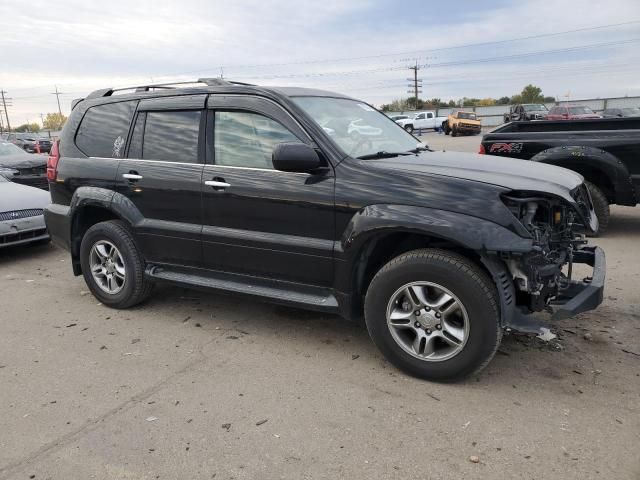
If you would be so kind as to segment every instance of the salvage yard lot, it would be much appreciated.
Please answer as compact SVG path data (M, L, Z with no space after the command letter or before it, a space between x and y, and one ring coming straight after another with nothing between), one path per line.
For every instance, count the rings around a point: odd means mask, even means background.
M640 467L637 450L640 441L640 208L613 207L610 230L605 238L594 240L607 252L608 278L604 304L597 310L560 323L558 340L547 343L530 337L507 335L493 362L478 376L453 386L411 379L387 363L370 341L365 329L334 317L235 298L166 287L158 288L148 303L128 311L107 310L88 293L82 277L72 277L68 253L52 246L0 250L0 479L155 478L407 478L638 478ZM430 133L422 137L434 148L477 152L480 136L452 138Z

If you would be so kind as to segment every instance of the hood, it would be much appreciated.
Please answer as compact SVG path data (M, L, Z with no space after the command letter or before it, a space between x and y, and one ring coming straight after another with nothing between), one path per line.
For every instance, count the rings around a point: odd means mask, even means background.
M396 173L405 172L409 175L438 175L495 185L512 190L519 190L545 192L564 198L571 203L576 203L569 193L583 182L583 177L575 172L563 168L535 162L488 155L472 154L456 152L422 152L417 155L394 157L396 158L366 161L376 168L387 169Z
M41 189L11 182L0 181L0 212L29 209L43 208L50 203L50 193Z
M18 154L16 155L12 155L0 156L0 167L6 167L18 169L25 168L31 168L35 167L46 166L47 160L47 155L27 154L22 155Z

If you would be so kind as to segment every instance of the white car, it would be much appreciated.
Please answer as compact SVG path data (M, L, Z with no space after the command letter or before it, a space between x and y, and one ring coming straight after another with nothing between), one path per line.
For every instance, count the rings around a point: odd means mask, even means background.
M407 131L407 132L412 133L416 130L425 129L432 129L436 130L441 127L442 123L447 120L447 116L437 116L434 111L423 111L415 114L413 118L399 120L395 121Z
M358 119L350 122L347 133L352 136L378 136L382 134L382 129L362 124L362 119Z

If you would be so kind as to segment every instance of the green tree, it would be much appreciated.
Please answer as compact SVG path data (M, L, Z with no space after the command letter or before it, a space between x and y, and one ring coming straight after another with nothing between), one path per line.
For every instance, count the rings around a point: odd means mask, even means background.
M37 133L41 130L39 124L35 123L26 123L21 125L15 128L16 133L17 132L30 132Z
M63 126L67 119L67 117L59 113L48 113L45 118L43 124L45 129L50 130L60 130Z
M542 94L542 90L538 87L531 84L525 86L520 94L521 98L521 103L539 103L544 101L544 97Z
M507 105L510 103L511 99L511 98L507 96L502 96L504 97L500 97L496 102L496 104L501 105Z
M545 96L544 98L544 102L547 103L555 102L556 101L555 97L551 96Z

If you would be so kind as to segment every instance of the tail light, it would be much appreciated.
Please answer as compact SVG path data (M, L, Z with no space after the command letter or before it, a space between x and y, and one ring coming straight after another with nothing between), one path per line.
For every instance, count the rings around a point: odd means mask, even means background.
M486 152L485 148L483 144L480 144L479 152L477 153L482 154L486 154Z
M47 177L48 181L56 181L57 177L57 171L58 163L60 158L59 151L59 139L53 142L47 162Z

